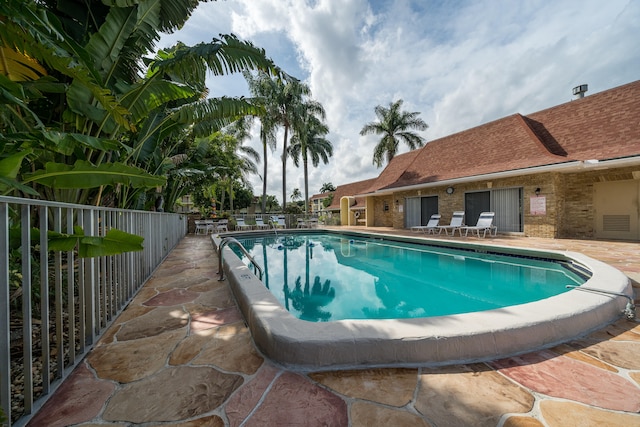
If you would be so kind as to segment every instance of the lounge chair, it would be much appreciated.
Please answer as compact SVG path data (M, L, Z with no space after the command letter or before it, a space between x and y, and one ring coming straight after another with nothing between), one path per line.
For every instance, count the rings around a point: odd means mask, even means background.
M306 220L303 218L297 218L297 228L308 228L308 224Z
M426 234L432 233L435 234L435 231L438 230L438 225L441 215L439 214L433 214L428 221L427 225L413 226L409 229L414 232L422 232Z
M236 223L235 227L236 231L249 230L250 230L254 227L252 225L248 224L245 223L244 218L236 218Z
M265 224L262 217L256 217L255 222L256 220L256 228L260 230L261 229L269 229L270 226L267 224Z
M460 228L460 233L462 236L462 230L466 231L465 232L465 237L467 236L469 231L476 232L477 236L480 237L480 232L483 231L483 238L486 237L487 231L491 237L497 235L497 227L493 225L493 221L495 216L495 212L482 212L479 217L477 224L474 226L464 226Z
M451 221L449 225L440 225L437 227L440 235L442 231L445 231L445 234L448 235L448 230L452 231L451 236L455 235L455 231L460 229L463 225L464 217L464 211L455 211L453 213Z
M311 218L307 220L307 224L309 228L317 228L318 226L318 218Z
M285 219L283 216L271 216L271 221L273 228L286 228L286 224Z

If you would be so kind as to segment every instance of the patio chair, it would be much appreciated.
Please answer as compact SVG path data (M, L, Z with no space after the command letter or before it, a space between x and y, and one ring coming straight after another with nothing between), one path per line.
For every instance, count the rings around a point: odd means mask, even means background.
M195 234L197 235L201 234L204 235L208 234L208 228L205 220L196 220L194 221L195 225Z
M267 224L265 224L262 217L256 217L255 222L256 220L256 228L259 229L269 229L270 226Z
M245 223L244 218L237 218L235 219L236 223L235 227L236 231L249 230L250 230L254 227L252 225L248 224Z
M317 228L318 226L318 218L311 218L307 220L307 224L309 228Z
M482 238L486 237L487 231L491 237L497 235L497 227L493 225L493 221L495 216L495 212L482 212L479 217L477 224L474 226L464 226L460 228L460 233L462 236L462 230L465 230L465 237L467 236L469 231L476 232L477 236L480 237L480 231L484 232Z
M204 221L206 228L206 234L213 234L215 230L216 225L214 220L206 220Z
M422 232L426 234L430 233L435 234L435 231L438 230L438 226L441 215L439 214L433 214L428 221L427 225L414 226L410 227L412 232Z
M460 229L463 225L464 217L464 211L454 211L449 225L438 225L437 227L440 235L442 231L445 231L445 234L448 235L448 230L452 231L451 236L455 235L455 231ZM461 230L460 233L462 236Z
M215 232L220 232L224 231L227 232L228 230L228 219L220 219L215 225Z
M286 228L286 224L284 216L271 216L271 221L273 228L282 228L282 229Z
M303 218L297 218L297 228L308 228L308 224L306 220Z

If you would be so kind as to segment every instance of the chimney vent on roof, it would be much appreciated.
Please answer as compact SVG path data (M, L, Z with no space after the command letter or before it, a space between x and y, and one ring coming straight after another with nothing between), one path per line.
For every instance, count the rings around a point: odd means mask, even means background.
M573 94L575 97L575 99L580 99L584 97L584 95L588 90L588 86L587 84L583 84L573 88Z

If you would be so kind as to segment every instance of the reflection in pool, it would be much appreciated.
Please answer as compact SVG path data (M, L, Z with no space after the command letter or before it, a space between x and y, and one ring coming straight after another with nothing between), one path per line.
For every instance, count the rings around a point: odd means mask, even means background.
M537 258L517 257L426 245L318 233L300 234L237 237L265 271L263 281L282 305L294 316L302 320L321 322L349 319L394 319L430 317L490 310L544 299L567 291L566 284L583 284L586 278L567 268L567 263Z

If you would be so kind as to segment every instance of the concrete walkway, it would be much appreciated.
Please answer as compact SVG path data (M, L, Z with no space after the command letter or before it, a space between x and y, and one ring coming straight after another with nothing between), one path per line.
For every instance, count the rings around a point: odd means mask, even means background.
M261 355L254 345L226 282L217 282L217 258L208 237L191 235L182 240L79 367L71 375L28 425L35 426L166 426L179 427L214 426L482 426L526 427L541 426L640 426L640 323L623 320L582 338L554 348L492 362L433 368L396 368L322 372L297 372L282 368ZM636 282L640 281L640 244L636 243L497 237L484 243L577 251L616 266ZM405 231L374 229L378 231L411 234Z

